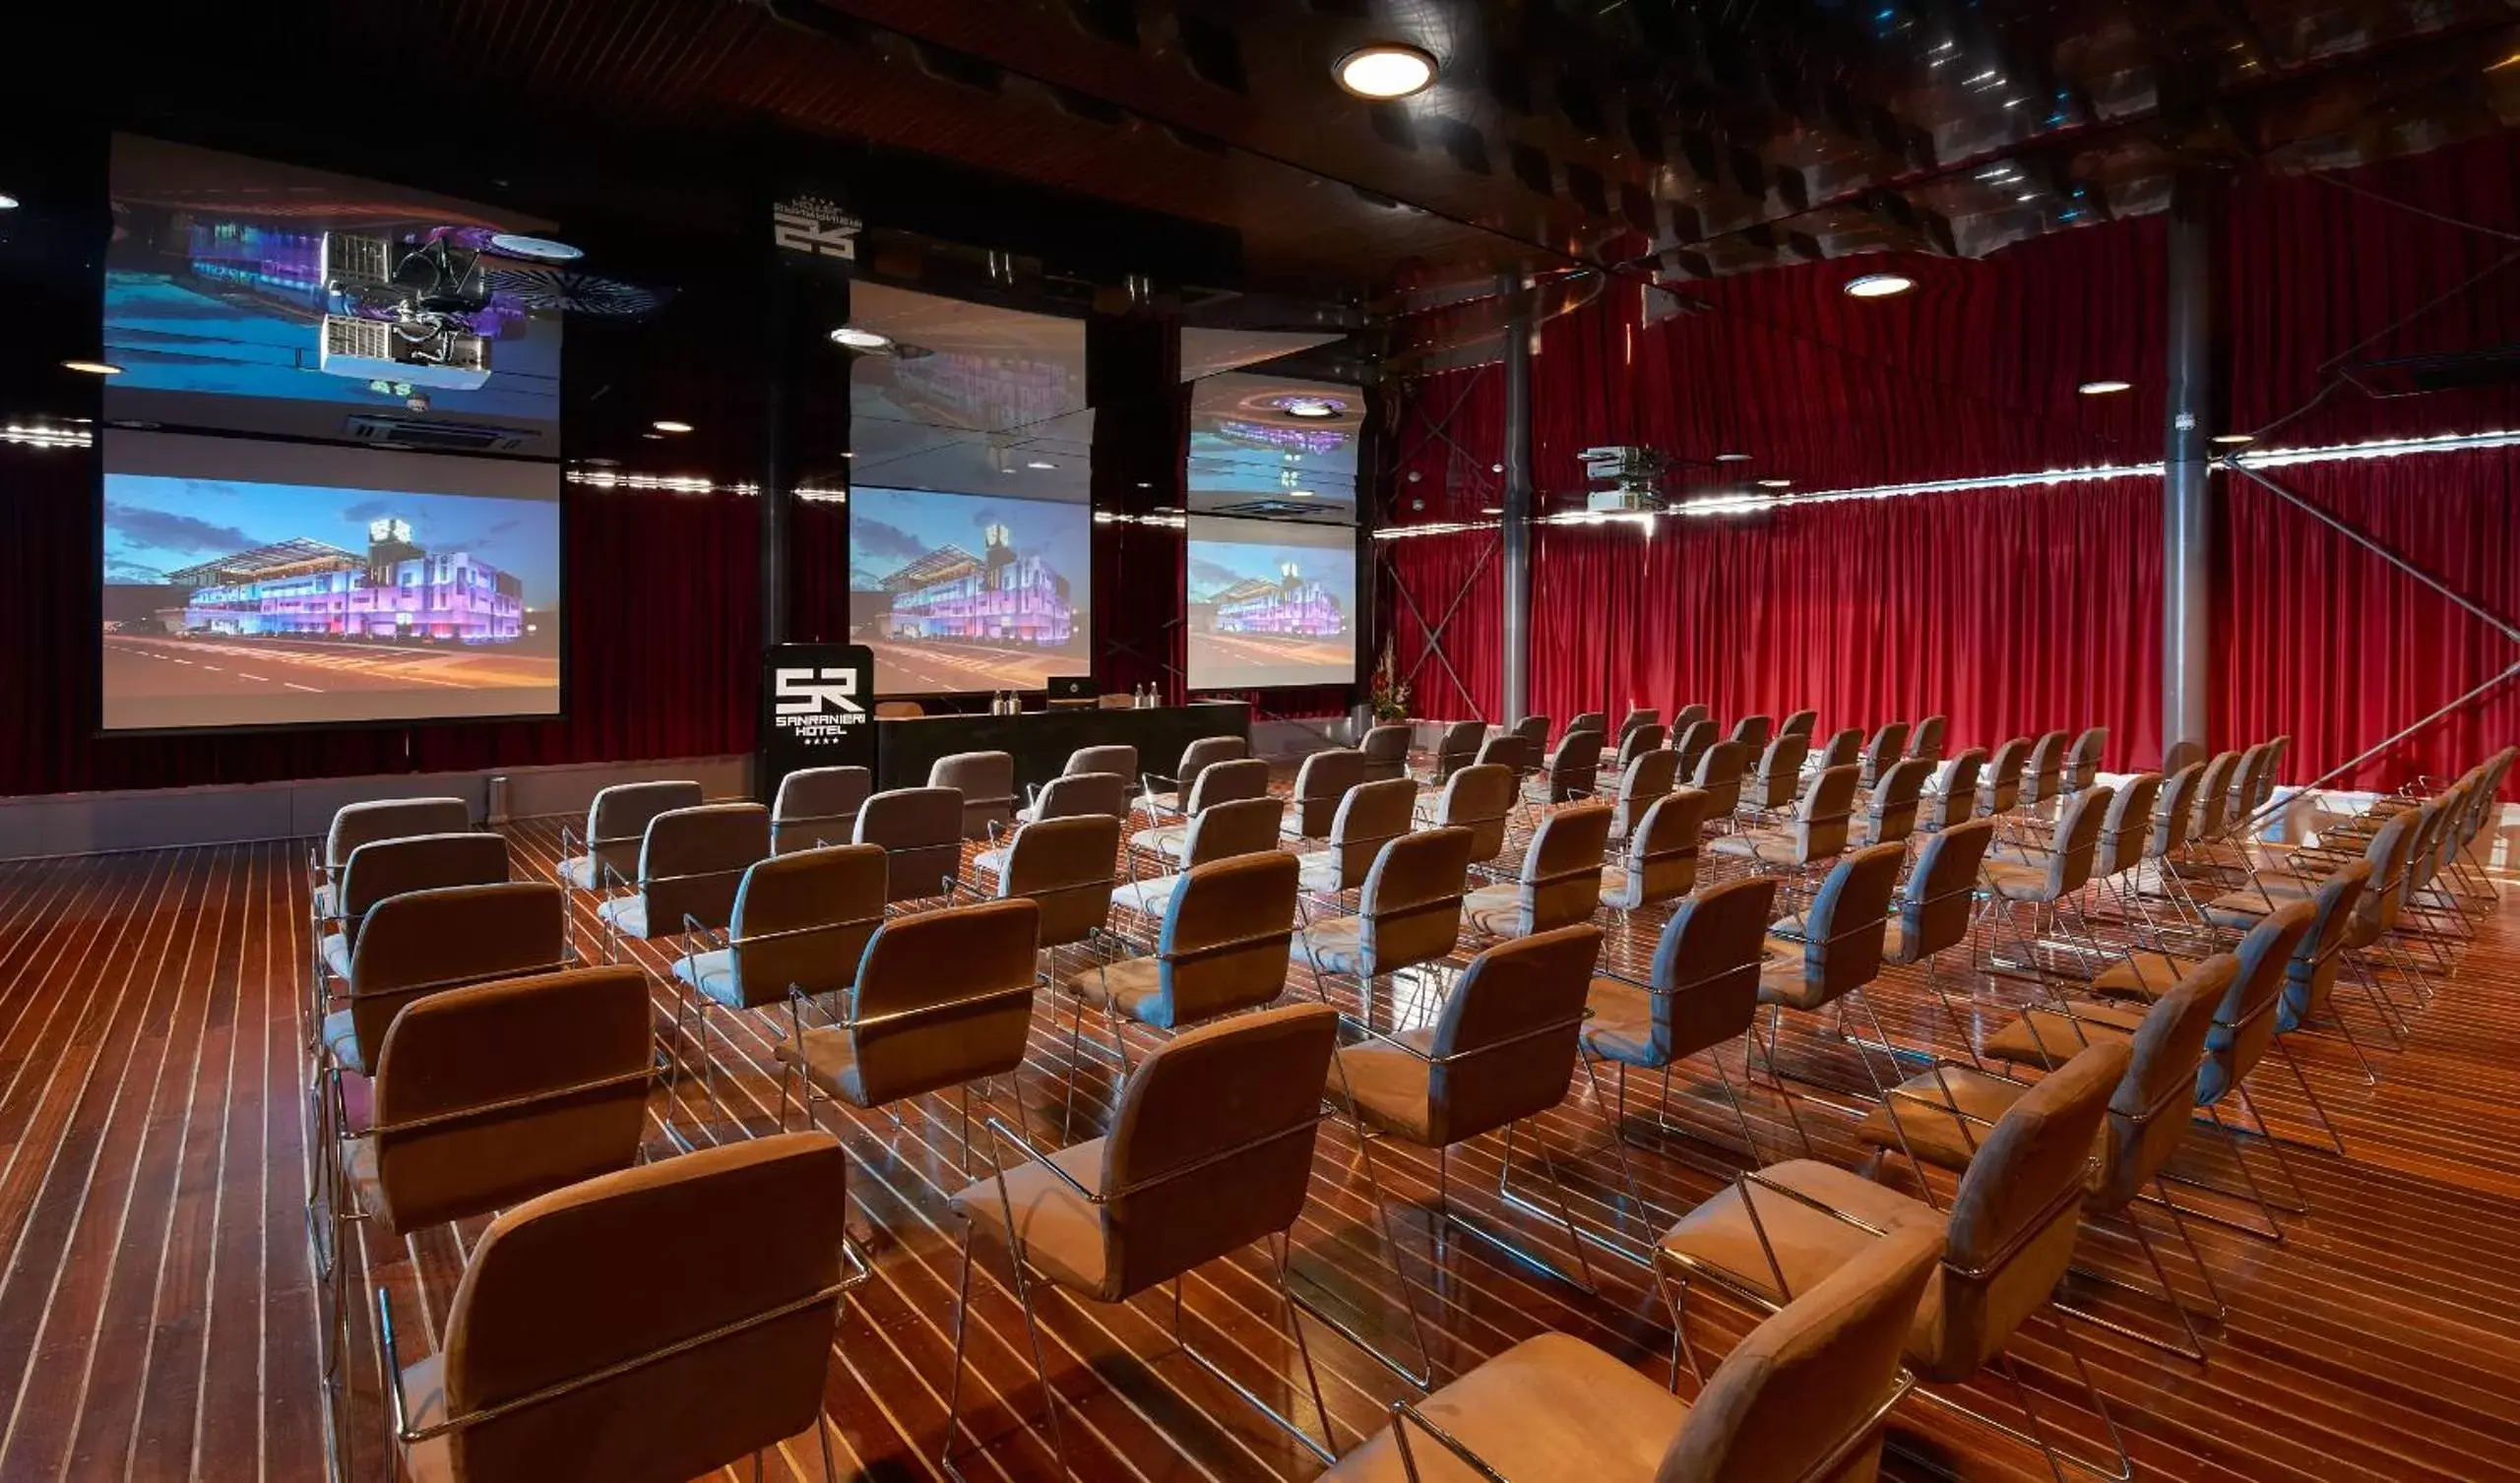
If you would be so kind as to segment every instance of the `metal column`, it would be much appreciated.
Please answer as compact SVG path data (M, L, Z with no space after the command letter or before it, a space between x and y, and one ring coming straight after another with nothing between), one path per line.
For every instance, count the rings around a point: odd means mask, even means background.
M2216 402L2212 371L2213 263L2221 202L2220 179L2191 169L2176 179L2168 231L2168 309L2164 519L2163 764L2166 772L2206 756L2213 660L2209 642L2213 499L2209 463Z
M1509 726L1521 720L1529 711L1530 520L1532 509L1531 443L1531 311L1522 275L1517 271L1500 276L1498 290L1506 305L1504 360L1505 390L1501 547L1502 563L1502 722Z

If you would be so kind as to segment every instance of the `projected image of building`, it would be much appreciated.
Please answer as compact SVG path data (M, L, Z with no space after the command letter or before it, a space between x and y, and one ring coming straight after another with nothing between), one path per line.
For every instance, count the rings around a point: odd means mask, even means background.
M1282 635L1314 638L1334 637L1346 631L1345 611L1338 597L1323 583L1303 578L1295 562L1283 562L1277 583L1253 578L1220 590L1214 600L1213 628L1216 632Z
M369 524L370 546L364 555L299 536L168 573L170 583L192 587L176 621L182 632L249 637L384 639L479 645L516 641L523 631L525 603L522 581L464 552L431 553L413 542L409 522L385 518Z
M883 579L882 589L890 595L890 610L877 621L883 637L898 640L938 639L1012 643L1048 648L1068 645L1073 635L1075 619L1068 582L1040 559L1017 554L1006 525L987 525L983 553L976 556L956 544L936 548Z

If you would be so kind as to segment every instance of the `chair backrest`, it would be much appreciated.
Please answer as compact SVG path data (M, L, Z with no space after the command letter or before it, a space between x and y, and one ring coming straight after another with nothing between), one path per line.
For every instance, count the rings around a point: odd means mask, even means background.
M1941 1234L1933 1229L1909 1227L1865 1244L1861 1252L1750 1330L1703 1385L1654 1473L1657 1480L1739 1480L1743 1483L1787 1483L1815 1477L1855 1483L1874 1478L1882 1446L1881 1415L1896 1394L1906 1342L1924 1291L1945 1249Z
M1708 797L1698 789L1680 786L1654 800L1645 810L1641 824L1628 832L1622 865L1623 879L1615 893L1606 891L1605 900L1620 909L1631 910L1687 896L1695 888L1701 836L1708 811Z
M1072 751L1062 771L1062 775L1104 773L1115 774L1125 779L1138 774L1138 749L1132 744L1102 744L1083 747Z
M870 796L860 808L852 842L882 845L888 856L888 902L916 899L944 895L945 884L960 868L964 800L957 789L926 787L882 790Z
M1343 748L1320 751L1307 756L1299 766L1293 787L1294 834L1305 838L1326 837L1348 790L1366 780L1368 758L1362 751Z
M1805 916L1803 978L1813 997L1807 1008L1830 1002L1871 981L1878 973L1882 958L1890 898L1906 857L1904 845L1882 843L1844 856L1828 875Z
M2341 965L2354 911L2368 888L2374 870L2367 858L2345 861L2320 882L2312 893L2313 920L2286 966L2283 1005L2278 1018L2279 1032L2324 1018Z
M2070 795L2061 806L2058 824L2048 851L2044 897L2050 901L2060 900L2085 887L2092 876L2101 832L2111 798L2111 789L2097 784Z
M2111 877L2140 866L2148 847L2155 808L2164 782L2158 772L2133 773L2113 794L2101 830L2094 870L2099 876Z
M1017 897L889 918L875 933L861 961L847 1022L862 1106L871 1107L1015 1071L1024 1059L1032 1015L1040 908L1033 899Z
M1286 802L1272 795L1214 804L1191 816L1183 855L1185 867L1279 849Z
M587 845L595 867L591 880L594 888L602 889L607 871L626 882L635 875L649 822L662 812L700 805L706 800L700 783L688 780L659 780L614 784L598 790L591 802L586 826Z
M462 833L472 828L471 808L463 799L450 797L428 797L364 801L346 804L336 811L328 830L322 858L325 865L338 871L356 848L369 842L411 835Z
M564 894L558 886L538 881L432 888L392 896L372 907L350 960L349 999L354 1035L365 1065L372 1065L397 1012L428 992L567 967L567 909Z
M1778 727L1778 735L1797 734L1809 739L1816 731L1817 711L1813 709L1805 709L1790 712Z
M1011 825L1017 803L1013 755L1002 751L975 751L947 755L936 760L929 770L927 785L932 788L955 788L963 794L963 838L985 841L990 835L989 825Z
M1693 723L1712 720L1712 712L1708 706L1701 704L1691 704L1682 707L1675 712L1670 724L1675 733Z
M2266 781L2274 751L2272 740L2255 743L2242 751L2240 763L2232 775L2224 812L2227 829L2236 830L2242 828L2256 809L2262 782Z
M1864 749L1860 762L1864 785L1873 786L1890 767L1900 760L1909 735L1909 728L1904 721L1891 721L1883 724L1873 732Z
M2277 1015L2287 967L2314 923L2317 910L2310 899L2284 902L2259 922L2235 948L2239 969L2218 1012L2208 1042L2209 1055L2198 1071L2196 1101L2199 1106L2214 1105L2249 1075L2277 1032Z
M1191 867L1171 896L1158 942L1159 993L1169 1012L1162 1021L1172 1028L1270 1004L1285 991L1301 870L1293 854L1268 850Z
M1607 728L1607 714L1606 711L1587 711L1578 713L1568 722L1562 735L1570 735L1586 731L1606 735Z
M1535 763L1544 755L1552 726L1551 718L1544 714L1528 714L1506 729L1525 743L1525 757Z
M1036 822L1018 830L999 875L998 897L1031 899L1040 905L1039 945L1045 949L1081 942L1108 921L1115 883L1114 864L1120 842L1121 821L1113 815L1087 815Z
M415 891L505 882L510 874L507 838L495 833L466 831L444 834L402 836L369 841L353 849L344 867L335 898L346 944L354 950L363 931L362 920L383 899Z
M1836 731L1815 751L1812 764L1818 768L1858 765L1861 760L1861 752L1864 736L1860 728L1847 727Z
M1773 718L1765 713L1751 713L1739 718L1728 736L1729 740L1741 743L1753 751L1765 747L1773 737Z
M1462 769L1473 765L1478 758L1486 736L1485 723L1478 720L1459 720L1447 724L1439 739L1434 762L1435 780L1443 781Z
M1937 713L1925 717L1917 723L1910 738L1909 753L1911 757L1936 762L1941 761L1947 727L1947 716Z
M1938 833L1975 817L1980 795L1980 779L1988 759L1983 749L1969 748L1940 766L1941 783L1920 814L1918 827L1928 833Z
M1609 837L1614 841L1626 839L1640 821L1643 811L1677 785L1678 759L1666 748L1643 749L1621 767Z
M1711 816L1717 818L1732 813L1738 806L1745 770L1756 755L1756 748L1744 741L1728 740L1715 743L1706 749L1696 769L1691 784L1709 795Z
M1470 764L1450 773L1440 794L1435 819L1435 827L1459 827L1472 832L1471 860L1475 863L1496 859L1503 851L1509 819L1516 804L1517 784L1513 769L1499 764Z
M2092 785L2103 763L2110 735L2108 727L2096 726L2083 730L2073 741L2063 762L2062 786L2068 790L2078 790Z
M1589 920L1601 905L1603 869L1612 805L1595 802L1560 807L1542 820L1524 856L1515 891L1518 935L1541 932Z
M1128 811L1128 774L1110 772L1070 772L1048 781L1035 800L1031 812L1034 822L1090 815L1125 816Z
M2044 1305L2071 1262L2092 1151L2109 1104L2124 1076L2131 1055L2124 1042L2105 1041L2085 1048L2031 1088L1999 1117L1962 1176L1946 1218L1947 1245L1942 1275L1943 1323L1934 1330L1935 1352L1910 1354L1922 1378L1948 1383L1966 1379L2002 1348L2021 1322Z
M1100 1218L1106 1253L1102 1299L1117 1302L1294 1224L1303 1209L1313 1165L1322 1094L1337 1042L1338 1017L1328 1006L1302 1003L1192 1029L1166 1042L1131 1072L1121 1090L1099 1173Z
M1483 738L1475 756L1474 765L1496 765L1508 767L1519 774L1532 767L1533 752L1524 738L1509 732L1500 732Z
M2155 805L2151 834L2146 846L2147 855L2154 858L2165 858L2183 850L2205 770L2204 762L2189 763L2164 778L2160 796Z
M1896 761L1874 783L1867 806L1871 843L1904 840L1916 831L1923 788L1936 765L1923 759L1909 758Z
M1762 752L1748 801L1755 807L1771 810L1781 810L1792 804L1802 789L1801 768L1809 750L1808 734L1785 732L1777 735Z
M1649 725L1660 726L1659 709L1647 707L1629 709L1622 717L1616 734L1618 741L1622 744L1639 729Z
M1848 844L1858 777L1858 768L1846 767L1825 770L1816 775L1796 810L1790 832L1796 861L1807 864L1841 854Z
M583 1181L505 1211L476 1245L453 1298L442 1349L445 1407L458 1421L555 1390L560 1392L460 1429L449 1437L448 1476L469 1483L518 1483L574 1476L648 1483L705 1475L814 1427L823 1402L840 1303L848 1157L837 1140L818 1132L746 1140Z
M1929 836L1919 853L1900 899L1901 938L1898 960L1916 963L1966 941L1974 915L1974 902L1981 867L1990 847L1997 826L1991 819L1963 821Z
M831 994L850 985L866 945L883 918L888 879L887 855L879 845L840 844L795 851L754 863L744 874L732 907L727 958L735 996L742 1008L755 1009L784 1003L791 986L809 995Z
M1501 943L1477 956L1446 997L1429 1044L1428 1128L1432 1146L1448 1146L1553 1107L1564 1100L1575 1070L1586 1001L1604 934L1596 926L1577 924Z
M1469 861L1470 832L1458 829L1438 829L1406 834L1383 845L1359 895L1359 949L1368 972L1379 974L1443 958L1458 943Z
M1667 732L1659 723L1649 721L1626 730L1620 737L1614 757L1614 768L1623 773L1638 758L1663 751Z
M2151 1005L2129 1041L2130 1064L2109 1103L2102 1157L2091 1187L2090 1204L2104 1211L2120 1208L2139 1194L2181 1143L2193 1111L2195 1079L2217 1012L2239 968L2236 956L2222 952L2194 962L2180 979Z
M1986 817L2010 813L2020 803L2022 775L2030 757L2031 744L2027 739L2015 737L2001 744L1983 774L1979 789L1979 813Z
M2407 865L2427 805L2401 811L2382 822L2366 846L2364 858L2372 867L2372 876L2356 910L2350 938L2358 946L2367 946L2396 927L2402 909L2408 876Z
M1566 733L1545 760L1545 798L1548 803L1560 803L1591 792L1597 785L1603 747L1603 733L1599 730L1579 730Z
M1417 785L1405 777L1354 784L1343 795L1326 834L1333 867L1331 889L1344 892L1361 884L1384 844L1412 830Z
M2239 752L2227 751L2210 758L2198 782L2189 829L2190 841L2204 841L2219 838L2227 826L2230 788L2243 759Z
M1368 729L1359 748L1363 761L1362 770L1358 780L1382 780L1406 776L1414 728L1406 723L1380 723Z
M1244 738L1232 736L1214 736L1195 739L1186 745L1177 765L1174 780L1182 797L1186 798L1205 770L1214 765L1248 758L1248 745Z
M737 802L664 811L650 821L640 858L637 888L646 904L650 936L683 932L687 917L710 929L728 926L736 894L748 867L769 856L770 812L759 804Z
M394 1019L376 1058L373 1102L376 1168L385 1215L399 1233L490 1212L637 1161L655 1055L646 975L636 966L614 965L507 978L415 998Z
M926 713L924 704L911 700L882 700L875 705L874 713L878 719L903 719L923 717Z
M801 769L784 775L774 797L771 816L772 849L783 852L849 840L852 836L856 813L872 790L872 771L861 766Z
M1269 794L1269 764L1259 759L1235 758L1210 764L1200 770L1196 781L1188 787L1186 811L1194 815L1218 804L1261 798Z
M1675 910L1659 939L1651 966L1653 1050L1664 1065L1721 1044L1751 1029L1759 1005L1757 990L1766 935L1775 910L1776 877L1749 876L1715 886L1687 899Z
M2062 778L2066 752L2070 742L2069 734L2061 730L2053 730L2040 734L2033 746L2025 768L2023 802L2037 804L2059 797L2063 790Z
M1679 760L1680 775L1693 778L1706 753L1720 740L1718 729L1711 719L1701 717L1684 723L1674 721L1670 746Z

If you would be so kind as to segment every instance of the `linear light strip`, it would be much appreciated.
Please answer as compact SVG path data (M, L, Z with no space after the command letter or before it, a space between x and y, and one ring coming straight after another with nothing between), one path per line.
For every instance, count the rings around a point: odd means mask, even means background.
M12 443L39 449L87 448L93 445L93 436L87 431L53 427L8 424L0 427L0 442Z

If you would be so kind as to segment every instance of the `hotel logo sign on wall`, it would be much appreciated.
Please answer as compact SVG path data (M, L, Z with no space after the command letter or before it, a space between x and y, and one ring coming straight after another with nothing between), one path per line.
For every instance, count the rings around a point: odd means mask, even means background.
M872 721L873 662L871 650L860 645L797 644L772 647L764 654L763 772L767 792L789 772L816 766L874 766L876 743Z
M782 252L850 263L855 262L857 238L863 229L863 221L828 198L802 193L772 207L774 245Z

